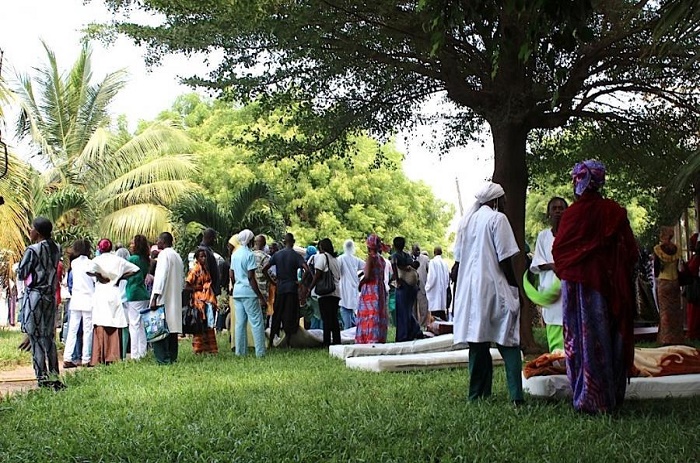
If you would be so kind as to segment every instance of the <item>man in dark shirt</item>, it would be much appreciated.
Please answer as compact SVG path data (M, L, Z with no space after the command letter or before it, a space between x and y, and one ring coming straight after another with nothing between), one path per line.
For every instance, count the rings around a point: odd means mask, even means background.
M277 290L275 298L270 337L270 347L272 347L275 338L280 332L280 322L285 332L285 343L288 347L291 336L297 331L299 324L299 301L297 273L300 268L307 272L311 271L302 257L294 249L295 240L293 234L287 233L284 238L285 248L275 253L264 267L262 271L264 275L269 275L268 271L272 266L276 266L276 280Z

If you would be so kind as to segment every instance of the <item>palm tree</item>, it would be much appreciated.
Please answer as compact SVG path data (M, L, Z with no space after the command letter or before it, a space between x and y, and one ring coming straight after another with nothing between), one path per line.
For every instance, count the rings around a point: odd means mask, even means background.
M181 195L196 188L189 179L196 171L188 137L176 125L161 121L153 123L135 135L129 134L123 124L115 130L110 129L109 105L124 86L126 74L124 69L111 73L98 83L93 83L90 48L85 43L76 61L67 74L61 74L55 56L47 44L43 43L48 61L34 79L26 75L19 76L20 86L17 91L22 109L17 126L18 135L31 141L36 150L36 156L46 167L42 175L44 189L36 197L33 213L50 215L60 230L77 229L118 240L126 240L138 233L152 237L169 227L167 207Z
M181 238L183 249L192 249L198 244L197 235L205 228L214 228L222 239L217 241L215 250L222 255L226 255L226 240L234 233L247 228L258 234L264 234L278 236L283 232L284 228L276 203L276 195L270 186L260 181L254 181L239 190L231 199L218 204L210 198L199 192L191 195L184 196L172 206L172 220L181 225L181 233L186 239Z

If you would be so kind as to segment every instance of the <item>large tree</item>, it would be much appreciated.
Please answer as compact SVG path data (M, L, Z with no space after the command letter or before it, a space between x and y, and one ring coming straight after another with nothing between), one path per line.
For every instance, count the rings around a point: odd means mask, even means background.
M635 120L650 107L671 105L682 111L697 113L698 90L692 87L700 69L696 14L677 14L677 0L480 0L474 1L432 0L356 2L352 0L258 1L232 2L185 0L175 3L165 0L102 0L118 13L135 8L162 15L163 21L159 26L137 24L125 19L112 27L150 49L150 62L170 52L224 52L220 66L208 76L195 77L189 81L219 90L229 97L244 100L254 98L277 109L281 103L306 102L286 120L305 134L304 143L279 136L265 137L270 156L283 156L291 150L334 154L346 152L348 133L364 130L386 134L418 119L416 108L436 95L444 97L446 113L437 116L447 129L452 129L449 139L455 143L471 137L486 121L493 136L495 159L494 180L503 184L510 198L506 209L520 243L524 244L525 198L528 184L526 142L531 129L560 127L572 118ZM522 330L525 348L535 343L528 330Z

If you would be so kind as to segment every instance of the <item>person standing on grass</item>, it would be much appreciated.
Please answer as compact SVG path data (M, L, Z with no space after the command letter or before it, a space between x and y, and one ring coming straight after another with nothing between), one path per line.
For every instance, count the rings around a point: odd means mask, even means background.
M330 272L334 285L334 289L331 293L318 296L318 300L320 312L323 324L323 345L327 346L341 343L340 334L340 327L338 318L339 314L340 290L340 266L332 243L329 238L325 238L318 242L319 248L319 252L314 259L315 271L313 279L308 289L308 293L312 292L325 272Z
M297 273L300 268L309 273L309 268L302 256L297 253L294 249L295 240L293 234L287 233L284 238L284 248L273 255L270 260L263 268L263 273L267 274L272 266L276 266L276 279L277 285L270 337L270 345L274 345L275 336L279 334L281 324L285 332L285 341L288 347L292 335L297 332L299 324L299 310L300 312Z
M178 253L172 249L173 243L173 236L168 232L162 232L158 238L157 245L159 250L153 283L150 305L151 310L155 310L159 306L165 306L166 322L171 335L160 341L151 343L156 360L158 364L170 364L176 362L178 357L178 338L182 330L182 294L184 279L183 262Z
M254 238L254 244L253 253L256 263L256 270L255 274L258 287L261 293L267 301L265 306L262 307L263 315L263 319L267 325L266 321L268 317L272 315L272 307L270 298L269 289L272 286L269 282L269 278L263 273L263 269L271 257L265 252L266 244L266 239L264 235L260 234Z
M141 315L141 311L148 308L150 296L145 283L145 279L148 274L150 264L149 249L149 245L145 236L139 234L134 236L129 245L129 249L131 254L128 261L138 267L139 271L133 275L127 280L126 289L126 297L127 301L125 305L129 329L131 360L138 360L146 355L147 346L146 335Z
M217 310L217 301L212 287L213 283L209 270L207 248L200 247L194 253L194 267L189 271L185 281L185 290L191 292L191 304L199 313L199 318L204 320L207 325L201 333L193 335L192 345L195 354L203 354L207 353L214 354L218 353L218 347L216 337L215 329L209 327L209 316L214 316ZM211 310L208 310L209 306L211 306Z
M415 310L416 318L420 327L425 328L430 322L430 314L426 292L426 285L428 277L430 260L428 256L421 253L420 245L416 243L412 247L412 259L420 264L419 265L416 270L418 274L418 291L416 297Z
M366 241L368 255L365 264L363 276L359 283L360 294L357 317L357 326L355 338L355 344L386 343L388 325L388 297L387 285L385 281L385 268L392 266L381 256L382 248L381 239L375 234L370 234Z
M554 197L547 204L547 217L550 223L550 228L544 230L539 233L536 241L535 252L530 267L530 271L535 274L539 274L539 290L543 291L551 287L556 277L554 260L552 254L552 247L557 234L562 215L568 205L564 198ZM561 297L554 302L542 308L542 317L546 325L546 329L549 351L564 350L563 315Z
M258 286L256 278L257 262L251 249L253 244L254 235L251 230L245 229L238 234L238 239L240 246L233 254L231 260L231 270L234 283L233 292L236 319L235 330L235 352L237 356L246 356L248 343L247 336L247 324L250 320L254 340L256 357L262 357L266 354L265 339L265 322L263 309L267 304L266 299Z
M21 323L22 331L27 334L31 349L34 369L39 387L58 390L66 387L58 378L59 370L57 351L55 341L55 319L57 311L56 302L57 268L61 258L61 249L52 239L53 224L46 218L38 217L33 221L29 236L33 244L27 248L17 270L17 279L27 281L21 309Z
M683 314L680 300L681 292L679 281L679 263L683 254L681 248L673 243L674 235L673 227L665 226L660 229L660 243L654 247L654 267L657 280L657 293L660 319L659 323L658 342L663 345L683 344L684 340L683 325Z
M216 241L217 233L213 228L207 228L203 231L202 240L199 247L205 249L207 253L207 260L206 264L212 283L212 290L216 298L221 295L221 277L219 273L219 267L213 247Z
M75 257L71 263L72 292L68 324L68 329L64 353L64 368L74 368L78 366L72 359L73 353L77 345L78 332L82 322L83 333L81 349L82 355L82 365L88 366L91 360L93 325L92 317L93 299L95 288L95 279L87 273L91 271L91 262L89 257L91 252L90 243L86 240L75 240L73 247L73 253Z
M505 192L499 184L489 182L477 192L475 203L460 221L454 250L456 263L457 283L454 305L454 343L469 343L469 400L477 400L491 395L493 370L490 343L495 343L505 363L506 379L510 400L517 406L524 401L521 376L522 364L519 334L520 305L518 288L511 259L521 253L508 220L502 211L505 206Z
M366 263L355 255L355 245L352 239L347 239L344 244L344 253L337 258L340 265L340 292L341 296L340 303L340 312L343 323L343 329L348 329L356 325L356 320L355 315L357 311L360 296L359 283L360 279L358 273L362 271Z
M428 303L428 307L432 317L447 321L448 295L449 289L449 269L446 263L442 259L442 250L439 246L434 248L434 257L430 260L426 286L425 285Z
M393 241L395 252L392 256L393 277L396 284L396 341L401 342L424 338L420 326L416 320L414 308L418 291L418 278L416 270L421 264L404 251L406 239L402 237L396 237Z
M575 202L563 213L552 251L557 273L562 282L561 286L567 374L573 391L573 405L576 410L588 413L608 413L621 406L624 398L628 376L633 365L634 353L633 321L636 309L633 286L633 273L638 257L638 249L627 216L627 211L612 200L602 198L600 191L605 182L605 166L597 160L590 160L575 165L572 171Z
M113 243L108 239L101 239L98 244L97 248L100 254L93 259L89 275L94 276L97 281L93 298L93 309L92 318L93 326L92 351L90 365L94 366L98 364L110 364L123 358L121 348L122 340L121 331L128 326L123 303L123 293L119 286L120 282L139 272L139 267L111 252Z

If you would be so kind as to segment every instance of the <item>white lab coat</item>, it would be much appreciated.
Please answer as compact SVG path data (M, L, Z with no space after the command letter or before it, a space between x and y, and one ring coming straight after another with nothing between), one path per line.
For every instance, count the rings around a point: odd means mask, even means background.
M345 253L337 258L340 268L340 306L346 309L357 311L360 293L358 288L359 284L359 279L358 272L364 270L365 262L353 254Z
M182 260L178 253L171 248L164 248L158 255L153 285L152 294L160 294L156 301L156 305L165 305L166 321L170 333L182 333L182 293L184 282L184 270Z
M539 270L540 265L555 263L552 254L552 250L554 239L551 229L547 229L540 232L538 235L532 262L530 268L531 272L539 275L539 290L541 291L550 287L556 275L554 271L550 270ZM560 297L557 301L550 305L543 307L542 314L544 322L548 325L563 325L563 311Z
M519 250L513 232L505 215L486 206L482 206L471 215L459 232L454 254L459 257L460 264L454 303L454 344L469 342L494 342L506 346L518 346L520 342L519 335L519 322L520 308L518 288L510 286L498 263L517 254Z
M139 267L112 253L105 253L96 257L91 261L92 265L92 271L110 279L109 283L103 283L97 282L94 290L92 308L92 325L107 327L126 328L128 325L122 302L122 295L117 282L126 274L139 271Z
M429 261L429 267L427 275L427 281L425 286L428 303L428 307L430 311L442 311L447 309L447 291L449 284L449 270L447 265L439 254Z

